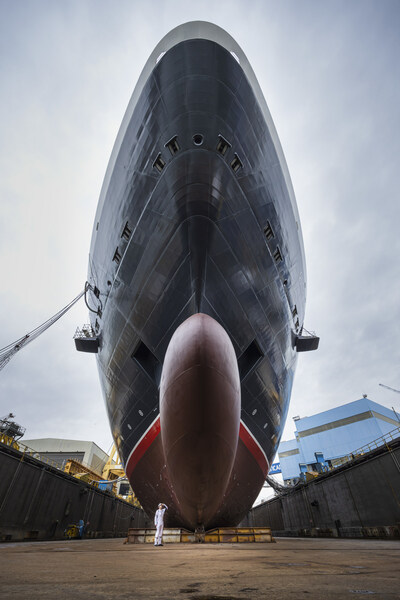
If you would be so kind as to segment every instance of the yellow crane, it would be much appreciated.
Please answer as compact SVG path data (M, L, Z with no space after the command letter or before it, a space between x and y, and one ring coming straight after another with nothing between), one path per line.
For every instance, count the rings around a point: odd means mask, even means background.
M113 444L109 457L103 468L102 474L103 480L112 480L124 477L126 477L126 475L123 467L115 444ZM126 500L131 503L136 507L141 508L141 506L133 491L130 486L130 492Z
M117 450L115 444L113 444L109 457L103 468L102 473L102 478L110 480L119 478L125 475L125 473ZM116 457L116 460L113 458Z

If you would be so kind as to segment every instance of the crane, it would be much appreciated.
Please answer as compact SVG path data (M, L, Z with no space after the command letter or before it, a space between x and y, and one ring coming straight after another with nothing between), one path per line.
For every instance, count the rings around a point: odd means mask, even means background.
M394 388L388 386L381 383L379 383L379 386L383 387L392 391L400 394L400 390L398 390Z
M392 391L400 394L400 390L398 390L389 386L385 385L381 383L379 383L379 386L383 387ZM397 418L400 424L400 420L399 416L393 406L392 409Z
M32 331L5 347L0 349L0 371L6 366L13 356L29 343L39 336L59 319L85 294L85 303L86 301L86 293L91 287L87 281L83 291L66 306L53 316L41 325L37 327Z

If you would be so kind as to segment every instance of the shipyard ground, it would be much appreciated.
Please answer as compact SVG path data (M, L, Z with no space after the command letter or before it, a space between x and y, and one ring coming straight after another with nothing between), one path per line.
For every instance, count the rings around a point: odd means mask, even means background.
M377 599L400 599L400 541L329 539L278 538L276 544L169 544L159 549L147 544L124 544L124 539L75 540L59 542L0 543L0 598L29 599L122 599L146 600L151 599L213 600L294 599L302 598L323 600L349 598L370 595Z

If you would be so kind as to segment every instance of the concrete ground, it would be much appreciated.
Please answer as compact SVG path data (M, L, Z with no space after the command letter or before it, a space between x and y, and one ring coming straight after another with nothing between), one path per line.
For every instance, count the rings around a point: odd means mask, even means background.
M89 600L106 599L154 599L208 600L299 599L336 600L372 596L377 599L400 599L400 541L278 538L275 544L169 544L159 548L148 545L124 545L124 539L86 540L78 541L14 543L0 544L0 598L25 599Z

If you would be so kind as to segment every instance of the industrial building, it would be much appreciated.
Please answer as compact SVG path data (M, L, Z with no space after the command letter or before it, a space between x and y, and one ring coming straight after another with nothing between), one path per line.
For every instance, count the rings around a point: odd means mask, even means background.
M278 451L283 480L287 484L295 483L307 473L324 471L334 466L337 459L353 453L358 449L395 429L400 427L400 421L395 412L375 402L364 396L362 399L319 413L310 417L294 417L296 429L295 439L281 442Z
M89 441L52 438L32 439L24 439L23 444L38 453L38 458L50 462L63 470L68 459L73 459L85 465L94 471L101 473L109 457L102 449L93 442Z

